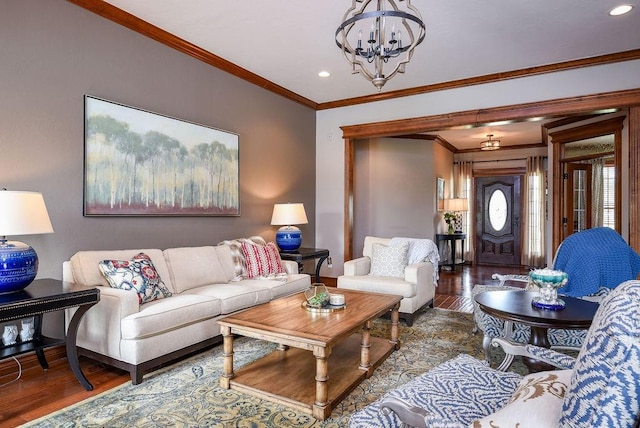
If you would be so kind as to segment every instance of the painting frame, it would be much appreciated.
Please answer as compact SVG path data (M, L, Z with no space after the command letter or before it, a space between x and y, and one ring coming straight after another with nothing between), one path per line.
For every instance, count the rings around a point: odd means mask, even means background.
M83 184L83 216L240 216L239 134L176 118L89 95L84 95L84 161Z
M444 211L445 189L445 182L444 178L438 177L436 179L436 203L437 211Z

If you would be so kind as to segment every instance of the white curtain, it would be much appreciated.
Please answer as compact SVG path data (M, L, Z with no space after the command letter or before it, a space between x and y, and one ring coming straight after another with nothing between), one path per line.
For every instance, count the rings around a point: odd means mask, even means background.
M462 214L463 231L468 236L465 241L464 256L465 260L470 261L474 260L474 223L470 220L475 218L474 210L475 208L473 203L474 199L473 194L473 164L469 161L463 162L454 162L454 193L453 197L460 198L464 198L468 199L468 211Z
M592 205L591 209L592 221L591 227L603 227L604 203L604 180L603 175L604 159L594 159L592 162L592 181L591 185L592 189Z
M527 163L525 179L525 191L524 214L522 219L523 237L523 249L521 257L521 264L526 266L535 267L545 267L545 229L547 205L546 196L546 176L544 166L544 157L537 156L527 158Z

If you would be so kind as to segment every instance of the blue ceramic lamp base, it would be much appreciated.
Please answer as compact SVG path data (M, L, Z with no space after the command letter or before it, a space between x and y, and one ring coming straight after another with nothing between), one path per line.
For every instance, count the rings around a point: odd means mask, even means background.
M24 243L16 241L12 241L0 240L0 294L21 291L31 283L36 277L38 266L38 258L36 252L32 247Z
M276 233L276 243L282 251L296 251L300 247L302 240L302 235L300 229L294 226L282 226Z

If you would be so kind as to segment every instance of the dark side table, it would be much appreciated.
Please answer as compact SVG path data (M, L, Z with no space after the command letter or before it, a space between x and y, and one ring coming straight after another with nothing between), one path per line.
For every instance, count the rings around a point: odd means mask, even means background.
M441 254L442 252L441 243L450 243L451 251L451 257L450 261L448 260L442 261L439 266L449 266L453 272L456 265L462 264L465 262L464 257L464 244L466 237L466 233L452 233L450 234L436 234L436 244ZM461 248L460 255L461 261L458 263L456 263L457 241L461 241Z
M315 281L316 283L320 282L320 269L323 263L330 255L328 249L310 248L304 248L302 247L294 251L280 251L280 255L281 259L286 260L294 261L298 263L299 271L301 274L303 270L303 261L314 259L318 259L315 271Z
M530 326L531 332L529 343L541 347L550 348L547 332L549 328L560 329L588 329L600 304L580 299L564 296L560 297L565 301L566 307L561 310L544 310L532 306L531 301L538 293L519 290L492 290L482 292L476 295L475 299L482 311L497 318ZM528 368L532 372L554 369L555 367L531 358L523 358L523 361Z
M76 337L79 323L86 311L100 300L99 290L94 287L87 287L72 283L53 279L39 279L34 281L26 288L20 292L0 294L0 322L4 322L33 317L35 331L31 340L22 342L19 336L16 344L5 346L0 346L0 359L6 358L34 351L42 368L48 370L48 364L45 357L44 348L65 344L68 361L73 373L86 390L93 390L93 386L84 375L79 366L76 344ZM66 337L61 339L42 336L42 315L49 312L57 311L78 307L71 319L67 330Z

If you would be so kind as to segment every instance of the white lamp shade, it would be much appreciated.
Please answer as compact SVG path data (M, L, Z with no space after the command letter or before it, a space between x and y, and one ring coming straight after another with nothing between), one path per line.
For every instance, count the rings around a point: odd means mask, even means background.
M445 210L450 211L458 211L456 212L464 211L468 211L468 199L464 198L455 198L451 199L445 200Z
M54 232L42 194L37 192L15 191L0 191L0 236L23 235L52 233Z
M303 203L289 203L285 204L274 204L274 208L271 221L271 225L286 225L307 224L308 220L306 214Z

